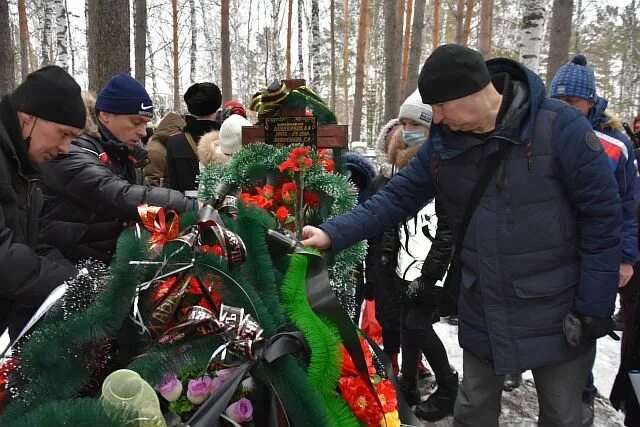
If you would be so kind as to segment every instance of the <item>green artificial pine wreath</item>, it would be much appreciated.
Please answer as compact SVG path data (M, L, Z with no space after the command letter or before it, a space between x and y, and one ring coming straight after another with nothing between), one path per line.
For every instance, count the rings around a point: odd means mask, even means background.
M204 170L199 178L200 186L200 197L204 199L249 191L266 183L282 180L284 173L278 171L278 166L285 162L292 151L302 146L295 145L278 148L260 143L246 145L224 165L213 165ZM313 226L327 221L341 214L351 211L356 205L355 191L353 186L343 174L327 172L320 162L314 162L313 166L306 172L305 182L306 188L321 195L322 202ZM329 272L333 289L343 302L353 296L355 283L351 273L363 260L366 252L366 242L360 242L328 259ZM317 156L317 152L310 152L311 157ZM224 194L220 194L221 189Z

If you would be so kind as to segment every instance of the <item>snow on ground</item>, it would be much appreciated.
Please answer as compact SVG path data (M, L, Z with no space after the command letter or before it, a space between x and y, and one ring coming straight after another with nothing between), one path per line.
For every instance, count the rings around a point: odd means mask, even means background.
M623 426L623 418L622 413L616 413L608 401L608 396L617 373L620 357L620 343L608 337L598 340L597 354L594 369L595 384L599 391L595 404L595 427L612 427ZM504 392L502 398L502 414L500 420L500 427L529 427L537 426L538 404L532 375L529 371L524 373L522 386L510 393ZM451 363L462 377L462 349L458 346L457 333L457 327L441 321L433 326L435 330L442 340L446 348ZM449 417L436 423L424 423L425 426L449 427L453 425L453 417ZM428 386L422 392L428 391Z

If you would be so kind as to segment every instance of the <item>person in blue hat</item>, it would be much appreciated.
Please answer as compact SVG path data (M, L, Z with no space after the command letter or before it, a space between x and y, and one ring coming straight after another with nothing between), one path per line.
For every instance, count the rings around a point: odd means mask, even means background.
M44 218L46 224L43 235L47 242L57 246L67 258L75 260L91 258L110 263L115 251L117 239L122 230L131 223L139 220L138 205L147 204L173 210L179 213L200 208L198 200L174 190L143 185L142 170L146 163L146 156L140 140L146 136L146 126L153 116L154 106L144 87L128 74L121 73L111 78L98 95L95 106L95 119L99 132L98 137L83 133L73 141L69 153L60 154L42 169L45 199Z
M638 247L638 228L634 213L638 170L633 148L621 125L620 121L605 112L609 101L597 95L596 91L594 71L587 64L587 58L579 53L567 64L560 68L554 77L550 89L550 97L562 100L577 108L590 122L609 159L610 165L617 181L623 208L622 249L622 261L620 265L619 287L623 296L622 300L628 311L632 311L632 303L624 296L633 294L633 301L638 289L636 285L633 293L623 292L634 273L634 265L640 258ZM583 426L593 425L594 411L594 402L597 392L591 371L583 396Z

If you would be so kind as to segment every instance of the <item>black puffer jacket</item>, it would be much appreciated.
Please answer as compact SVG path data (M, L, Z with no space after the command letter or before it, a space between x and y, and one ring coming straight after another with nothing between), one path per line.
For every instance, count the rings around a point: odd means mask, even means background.
M167 144L167 172L171 188L182 192L197 189L196 177L200 174L198 157L190 145L185 134L186 131L191 135L195 143L198 144L200 139L204 134L214 130L220 130L220 125L218 122L209 120L199 120L192 116L187 116L184 132L169 137Z
M15 336L26 322L35 308L39 306L53 289L75 274L75 269L54 249L38 243L38 217L43 204L42 193L38 187L39 177L37 167L28 159L16 112L7 96L0 101L0 278L0 334L9 326L11 337Z
M73 141L69 155L60 155L42 167L45 198L44 218L47 223L43 233L45 241L58 247L66 257L75 260L93 258L110 263L120 232L131 222L139 219L137 207L143 203L174 210L179 213L198 208L197 199L188 198L176 190L134 184L139 181L127 147L111 138L107 138L108 131L101 129L101 139L84 135Z

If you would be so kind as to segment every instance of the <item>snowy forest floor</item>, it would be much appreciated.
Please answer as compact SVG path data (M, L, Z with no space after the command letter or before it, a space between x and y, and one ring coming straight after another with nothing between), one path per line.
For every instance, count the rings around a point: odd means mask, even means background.
M620 344L608 337L599 340L594 370L595 383L599 393L595 403L595 416L594 427L616 427L623 426L623 415L612 408L608 400L609 394L618 369L620 357ZM502 411L500 422L500 427L532 427L537 425L538 402L531 372L527 371L524 375L522 386L510 393L504 392L502 398ZM457 327L444 322L434 324L434 328L444 343L451 363L459 373L462 379L462 349L458 346ZM424 422L425 427L446 427L453 426L453 418L449 417L435 423ZM427 379L421 385L421 391L424 399L432 390L432 379ZM0 339L0 348L4 348L9 339L5 333Z
M595 416L594 427L614 427L623 426L623 414L616 412L609 402L608 398L619 366L620 354L620 343L608 337L598 340L597 353L594 370L595 384L599 393L595 403ZM535 386L531 372L527 370L523 377L523 383L521 387L509 393L503 391L502 400L502 411L500 422L500 427L529 427L537 426L538 405ZM434 328L444 343L451 363L459 373L462 379L462 349L458 346L457 327L444 322L434 324ZM453 418L449 417L435 423L424 422L424 426L444 427L453 426ZM430 378L421 385L421 391L424 397L431 389Z

